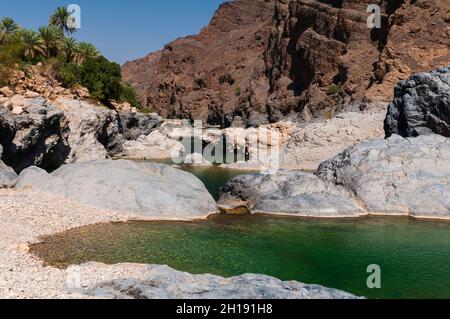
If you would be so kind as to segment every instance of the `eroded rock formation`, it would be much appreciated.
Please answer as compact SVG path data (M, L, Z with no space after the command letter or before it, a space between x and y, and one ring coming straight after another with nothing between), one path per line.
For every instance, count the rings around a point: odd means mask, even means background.
M135 112L127 111L129 112L120 112L119 114L120 118L121 132L125 140L137 140L140 136L149 134L162 123L163 119L159 116L155 114L146 114Z
M411 215L422 217L450 218L450 141L444 137L439 135L420 136L406 139L395 135L386 140L377 140L353 146L320 166L317 175L323 179L343 186L354 194L364 205L367 211L374 213Z
M19 114L15 114L6 107L0 106L0 144L3 145L3 152L2 159L7 165L12 167L17 173L25 168L34 165L50 170L55 169L63 164L69 152L69 146L67 142L67 137L69 133L68 121L63 112L52 105L42 98L36 98L32 99L24 99L24 108L26 111Z
M197 35L177 40L165 46L163 50L123 66L123 76L138 88L142 102L167 117L181 117L189 119L202 119L211 124L256 126L269 122L275 122L293 114L308 120L312 117L331 116L337 111L348 106L364 107L373 101L389 101L392 97L395 84L416 72L426 71L448 64L450 53L448 41L450 34L448 3L444 0L419 1L403 0L379 1L382 12L381 29L368 29L367 22L369 15L366 11L372 0L236 0L222 5L216 13L210 24Z
M123 138L120 134L120 120L117 112L112 110L85 102L66 98L59 98L54 103L61 109L69 120L69 129L68 142L70 146L70 153L66 160L67 163L79 162L100 159L105 159L112 155L120 153L122 149Z
M199 35L177 40L167 45L162 51L154 53L143 59L125 65L123 71L124 78L129 80L137 87L144 104L152 107L160 114L165 117L176 117L180 116L190 119L206 119L209 123L220 124L224 121L224 114L233 112L237 105L243 103L245 91L249 83L263 75L265 69L263 57L270 30L270 23L275 4L271 1L256 0L258 1L241 1L223 4L212 20L210 26L202 30ZM267 87L263 87L262 92L267 91Z
M405 81L401 81L397 86L395 92L395 99L389 106L388 113L385 122L385 128L386 136L388 137L394 134L398 134L404 137L412 137L420 135L437 134L450 137L450 68L441 68L433 72L416 74Z
M85 101L68 96L62 95L50 102L38 94L32 94L33 98L28 97L32 93L23 95L16 93L8 87L0 88L0 146L4 146L1 159L18 173L29 166L37 166L49 171L57 169L63 164L110 158L122 155L125 141L134 140L143 135L148 134L161 125L162 118L155 114L147 114L139 113L134 110L120 112L96 104L90 101Z

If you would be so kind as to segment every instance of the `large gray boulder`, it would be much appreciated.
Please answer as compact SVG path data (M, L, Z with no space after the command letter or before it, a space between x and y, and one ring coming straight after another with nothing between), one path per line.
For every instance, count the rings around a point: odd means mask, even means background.
M133 213L139 216L156 219L187 219L202 218L216 212L217 208L216 203L201 181L191 174L166 165L151 163L139 163L128 161L99 160L90 162L71 164L65 165L50 174L35 167L28 168L20 174L16 188L60 195L74 202L102 209L111 210L127 213Z
M324 180L344 187L355 195L360 202L365 205L366 210L371 213L410 215L420 217L450 218L450 140L440 135L421 136L407 139L395 135L388 139L372 141L351 147L331 160L324 163L319 167L317 175Z
M242 175L233 179L223 187L219 205L223 211L233 213L259 213L324 217L347 217L371 214L399 215L429 218L450 218L450 140L440 135L426 135L407 139L395 135L386 140L377 140L353 146L330 160L320 165L316 175L282 170L270 175L258 174Z
M70 146L70 153L65 162L70 163L83 162L100 159L106 159L121 153L124 140L120 132L120 122L118 114L114 111L104 107L85 102L67 98L58 98L55 103L64 113L69 122L70 133L68 137L68 141Z
M121 132L125 140L136 140L143 135L147 136L162 123L163 119L156 114L152 113L148 114L140 113L130 111L128 112L123 112L119 114L120 118Z
M20 114L15 115L7 108L0 106L0 143L4 146L2 160L17 172L33 165L50 170L59 167L65 160L69 152L69 148L67 140L69 129L67 124L67 120L63 112L59 110L42 98L35 98L31 99L24 99L24 111Z
M385 132L387 137L397 134L406 137L413 137L425 134L439 134L445 136L450 137L450 68L442 68L430 73L421 73L411 76L408 80L399 82L395 90L395 100L389 105L388 112L385 122Z
M222 211L229 213L248 213L248 212L297 216L350 217L360 216L364 212L345 190L329 182L325 182L312 174L295 171L281 170L274 174L251 174L238 176L229 181L221 190L221 197L218 205Z
M0 188L10 188L14 186L16 182L17 178L17 174L15 173L13 169L7 166L0 160ZM0 158L2 157L3 148L0 144Z
M309 285L294 281L285 282L266 275L246 274L237 277L227 278L211 275L195 275L174 270L166 266L153 265L119 264L110 266L94 263L89 263L79 266L75 266L69 271L75 271L80 274L82 289L75 291L84 295L98 298L119 299L357 299L358 297L346 292L317 285ZM103 279L99 283L96 279L97 274Z

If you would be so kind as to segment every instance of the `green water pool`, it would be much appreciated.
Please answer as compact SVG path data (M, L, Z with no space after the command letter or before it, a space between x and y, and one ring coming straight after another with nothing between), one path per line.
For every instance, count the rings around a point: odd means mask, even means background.
M251 173L257 173L257 171L251 171L231 169L222 168L216 165L212 166L208 166L202 167L185 165L181 165L176 167L194 175L202 181L207 189L216 200L220 199L219 198L220 188L233 178L239 175ZM148 162L151 162L170 165L174 165L173 161L169 159L165 160L152 160Z
M254 173L256 172L244 171L242 170L224 169L217 166L205 167L198 167L184 166L180 168L191 173L201 180L205 185L208 190L217 201L219 198L220 188L233 178L239 175L250 173Z
M31 251L53 266L64 267L89 261L96 261L110 264L124 262L156 264L166 264L176 269L193 273L209 273L228 277L245 273L262 273L284 280L294 280L337 288L371 298L450 298L450 223L444 222L417 221L405 218L368 218L352 220L323 220L276 218L256 216L230 217L224 216L203 221L193 222L136 222L90 226L73 230L44 239L43 243L32 247ZM367 265L376 264L381 267L381 289L367 289Z

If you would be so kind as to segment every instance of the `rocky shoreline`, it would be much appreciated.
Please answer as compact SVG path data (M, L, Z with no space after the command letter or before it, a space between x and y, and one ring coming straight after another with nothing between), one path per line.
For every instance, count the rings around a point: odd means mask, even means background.
M220 201L217 205L202 183L194 176L163 164L137 163L125 160L115 162L109 158L123 154L128 142L128 151L141 147L146 152L145 142L157 147L155 151L179 151L184 146L175 141L181 137L191 137L192 126L184 121L164 120L153 114L142 114L131 111L123 113L98 107L91 107L89 103L76 100L57 100L54 105L39 96L23 100L24 105L21 114L14 114L14 104L0 110L1 141L0 182L0 271L0 297L12 298L135 298L137 289L140 297L234 297L226 292L238 290L240 297L327 298L353 298L350 294L318 286L310 286L299 283L283 283L267 276L247 275L229 279L212 276L193 276L159 266L86 264L77 270L88 280L74 291L66 288L71 269L63 270L47 267L28 254L28 244L38 241L39 237L90 224L134 220L192 220L206 217L221 210L228 213L258 213L313 217L358 217L370 214L401 215L419 218L449 219L450 215L450 141L447 136L450 83L450 69L442 68L432 73L417 76L399 84L394 102L390 104L386 123L386 134L407 132L403 136L393 135L386 139L377 138L383 123L363 137L348 128L358 128L357 133L366 129L364 118L379 119L376 111L373 117L350 112L324 123L323 127L333 129L328 133L308 135L308 126L316 134L320 128L315 123L303 124L283 122L262 127L263 132L278 131L277 139L257 138L256 148L245 147L251 165L265 164L251 161L251 154L259 153L260 148L285 146L293 155L298 155L303 146L315 155L310 162L322 161L315 174L283 169L271 174L239 175L223 187ZM215 143L216 138L225 136L235 152L241 144L247 145L247 135L253 128L231 128L201 135L201 140ZM339 144L326 134L340 136L342 131L353 138ZM154 286L144 284L148 278L160 281ZM194 293L201 287L209 292L201 296ZM248 289L250 277L256 290ZM260 283L267 288L262 292L257 288ZM411 95L415 97L414 105L409 104ZM299 163L308 161L301 154ZM175 294L169 293L175 286L178 290ZM309 147L322 151L314 154ZM291 157L287 162L296 164Z
M233 179L222 188L222 194L219 204L221 210L230 213L236 212L258 213L304 217L360 217L368 215L407 216L421 218L450 219L450 140L440 135L431 135L414 138L405 138L395 135L386 140L377 140L353 146L328 161L321 164L315 174L283 170L273 174L256 174L242 175Z
M239 176L233 179L223 187L219 205L223 212L279 214L307 217L357 217L371 214L393 216L407 216L421 218L450 219L450 130L450 68L441 68L433 72L417 74L405 81L400 81L396 88L394 101L389 105L384 127L388 139L378 139L354 145L321 164L314 175L287 170L282 170L272 174L253 174Z
M220 214L252 214L314 218L359 218L370 215L401 216L420 219L450 220L450 67L438 67L450 62L450 9L446 1L378 1L376 5L366 0L237 0L222 2L210 22L198 34L176 39L145 57L119 65L107 59L111 52L100 53L93 44L70 37L80 28L80 6L58 7L47 24L35 30L21 26L10 16L0 20L0 298L154 299L163 298L200 299L205 298L246 299L356 299L356 295L335 289L293 281L287 282L259 274L244 274L230 278L181 272L164 265L123 264L107 265L90 262L63 269L48 266L30 252L30 246L60 232L84 226L135 221L166 221L171 231L174 222L204 220ZM339 257L314 242L315 228L309 234L301 228L285 233L288 240L273 244L274 251L290 256L287 265L298 268L297 255L307 259L304 270L326 261L323 254L335 260ZM249 237L250 246L242 245L242 253L234 250L248 228L226 242L231 251L221 248L219 258L200 254L200 262L222 260L227 269L233 268L229 260L263 254L270 243L264 238L263 249L253 252L251 248L259 240ZM317 236L336 251L347 253L348 242L360 243L359 233L340 238L321 234ZM412 236L407 242L412 254L421 253L422 236ZM319 253L320 259L299 250L298 242L305 242ZM176 232L177 248L192 240L183 229L181 236ZM284 237L273 228L257 228L263 236ZM213 173L228 169L243 173L224 183L235 171L209 179ZM386 255L396 237L379 246L379 255ZM209 236L192 241L195 251L206 249L200 240ZM428 262L431 256L425 254L409 264ZM370 237L363 249L378 244L377 237ZM442 237L437 235L428 248L442 243ZM155 231L155 237L166 243L168 239ZM277 273L282 277L291 270L286 268ZM429 273L440 273L436 264ZM194 173L208 181L207 187ZM353 259L363 261L367 253ZM276 264L284 264L277 253ZM272 267L265 258L260 263ZM288 245L292 237L300 240ZM64 249L54 249L59 255Z
M108 265L93 263L62 269L45 266L42 261L28 253L28 244L39 242L41 236L49 235L70 229L97 223L120 222L142 219L141 216L97 209L75 204L58 196L23 191L0 189L0 221L0 297L13 299L46 298L58 299L65 298L166 298L251 298L328 299L332 298L347 299L356 297L345 292L316 285L307 285L296 282L283 282L271 277L260 275L245 275L228 279L209 275L192 275L174 270L165 266L128 264ZM150 281L153 285L145 285Z
M44 298L79 298L83 296L69 295L64 287L67 276L66 271L44 266L43 262L28 253L28 244L39 242L39 237L59 232L89 224L126 221L128 218L113 212L101 211L75 204L56 196L3 189L0 192L0 221L0 297L13 299Z

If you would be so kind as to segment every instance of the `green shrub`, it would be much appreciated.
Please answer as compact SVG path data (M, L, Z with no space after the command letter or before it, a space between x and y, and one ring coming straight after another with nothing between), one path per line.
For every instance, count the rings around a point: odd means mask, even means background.
M64 59L60 59L56 64L54 68L56 78L65 88L71 88L78 84L87 88L92 98L99 100L107 105L109 101L114 100L122 102L128 102L134 107L141 109L141 105L138 99L135 89L129 84L123 84L121 74L121 70L119 65L109 61L102 56L97 58L91 58L81 65L76 63L67 63Z
M151 106L142 106L138 107L139 108L137 109L141 112L146 114L155 113L155 111L153 107Z
M137 94L134 88L134 87L127 83L122 85L122 89L120 101L122 102L126 102L130 103L133 107L135 107L139 109L142 109L141 103L138 99Z
M324 114L325 119L329 120L333 119L335 115L334 112L330 111L325 111Z
M22 62L20 58L21 50L21 46L16 43L13 43L0 47L0 87L8 85L12 74L13 70L17 68L17 66L21 66Z
M80 74L80 66L74 63L65 63L59 62L55 67L55 71L57 80L65 87L67 88L71 88L77 84L81 83Z
M237 87L235 91L235 93L236 97L237 97L241 96L241 92L242 94L241 89L240 87Z
M119 101L121 99L122 91L122 82L120 66L116 63L111 62L102 56L97 58L89 58L79 69L79 76L80 84L87 88L92 96L103 102L108 102L111 100L115 100Z
M330 95L336 94L341 92L342 88L340 85L336 84L335 85L334 83L329 86L328 85L327 93Z
M117 63L110 62L104 56L98 56L98 52L93 45L83 42L78 44L72 39L66 39L64 48L55 46L51 48L52 52L44 50L44 43L41 35L31 30L24 29L13 34L5 41L0 44L0 86L8 85L13 71L19 69L26 70L28 65L40 62L44 65L48 75L57 79L65 88L71 88L78 84L87 88L92 98L107 104L112 100L129 103L134 107L141 108L135 89L131 85L122 83L121 68ZM44 33L45 28L41 28L41 33Z

